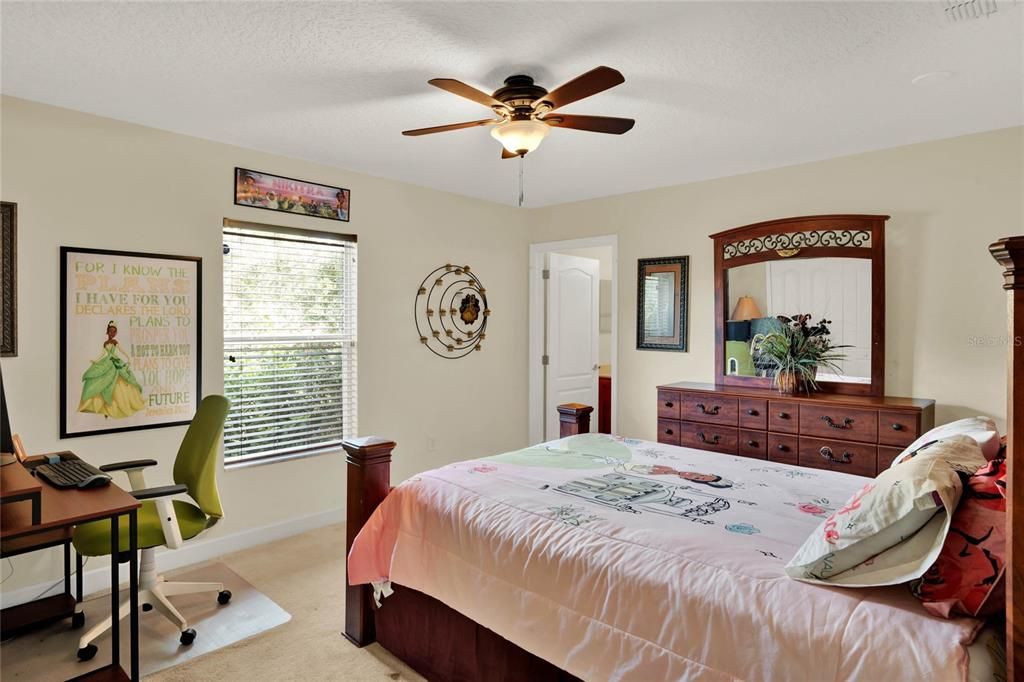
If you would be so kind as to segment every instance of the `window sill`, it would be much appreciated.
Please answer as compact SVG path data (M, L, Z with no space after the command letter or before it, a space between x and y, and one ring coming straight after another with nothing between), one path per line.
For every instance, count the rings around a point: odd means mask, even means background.
M252 467L274 464L295 460L343 452L343 449L339 446L334 446L309 450L295 453L258 458L254 458L235 462L225 462L225 471L230 471L244 469Z

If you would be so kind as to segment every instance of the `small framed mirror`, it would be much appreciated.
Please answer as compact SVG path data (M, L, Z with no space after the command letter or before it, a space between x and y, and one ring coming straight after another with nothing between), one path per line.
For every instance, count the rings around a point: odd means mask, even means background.
M790 218L749 225L712 235L715 244L716 332L716 384L783 388L783 362L808 368L801 380L802 389L849 394L884 396L884 352L885 300L884 228L888 215L827 215ZM835 350L810 358L817 342L790 340L786 328L798 331L797 340L823 333ZM772 339L787 339L782 360ZM797 371L785 370L791 378Z
M637 314L637 348L649 350L687 351L688 315L688 256L681 257L638 259Z

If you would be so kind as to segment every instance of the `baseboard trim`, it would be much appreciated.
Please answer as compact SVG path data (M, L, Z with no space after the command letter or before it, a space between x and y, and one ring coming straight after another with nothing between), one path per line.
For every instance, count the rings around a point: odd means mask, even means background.
M160 571L164 572L216 558L231 553L344 521L346 512L342 507L255 528L244 530L224 536L198 540L188 543L176 550L161 549L157 551L157 564ZM4 608L24 603L37 598L45 590L58 580L58 576L51 580L4 592L0 596L0 602ZM109 565L105 562L100 566L86 569L83 574L83 591L86 597L103 592L109 592L110 584ZM122 586L127 585L126 564L122 569L123 581ZM61 589L58 584L49 594Z

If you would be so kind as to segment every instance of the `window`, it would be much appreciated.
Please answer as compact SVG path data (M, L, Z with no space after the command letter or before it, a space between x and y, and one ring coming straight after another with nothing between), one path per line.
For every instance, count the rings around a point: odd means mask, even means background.
M320 232L254 226L225 219L224 242L224 386L231 408L224 431L226 463L287 456L337 447L344 438L355 435L357 414L356 347L356 238Z

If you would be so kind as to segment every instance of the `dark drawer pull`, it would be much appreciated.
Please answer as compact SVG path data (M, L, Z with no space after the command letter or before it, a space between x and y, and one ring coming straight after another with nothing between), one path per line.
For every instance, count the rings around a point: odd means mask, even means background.
M788 445L787 447L786 445L781 443L777 445L777 449L782 452L785 452L789 450Z
M790 415L786 412L781 412L779 413L778 414L778 418L783 419L789 419Z
M674 407L674 406L673 402L669 401L665 403L665 407L670 408Z
M835 423L829 415L822 415L821 418L829 427L836 429L850 429L854 421L853 419L848 417L844 418L843 423L839 424Z
M841 459L836 459L831 448L827 446L820 448L820 453L822 457L831 462L843 464L848 464L852 462L853 454L845 450Z
M674 431L670 428L668 428L665 430L665 434L668 435L673 435Z
M900 431L904 428L902 424L896 423L892 423L891 426L892 430L896 431Z
M754 440L748 440L748 446L754 448L754 447L758 447L758 442Z
M757 416L759 412L755 409L748 409L746 413L750 416Z
M710 409L711 410L707 409L703 403L697 403L696 406L701 412L702 414L714 416L714 415L718 415L720 407L717 405Z
M714 435L712 439L708 440L703 432L698 432L698 437L702 443L718 444L720 439L720 435Z

